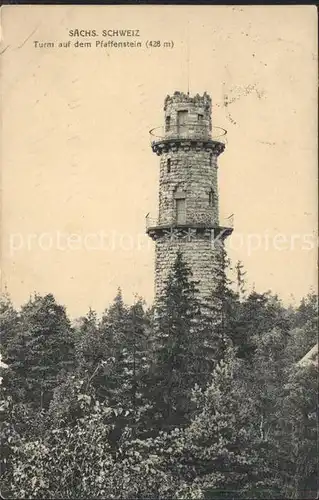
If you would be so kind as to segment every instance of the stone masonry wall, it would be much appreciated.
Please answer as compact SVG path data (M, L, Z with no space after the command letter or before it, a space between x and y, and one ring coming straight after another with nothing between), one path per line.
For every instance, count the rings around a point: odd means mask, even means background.
M214 246L209 238L202 239L198 238L191 241L166 241L161 239L156 242L155 261L155 296L158 297L162 292L165 286L165 282L174 263L178 249L182 252L184 260L187 262L193 274L193 280L198 281L199 296L202 300L210 298L212 291L216 288L218 281L220 261L220 247Z
M218 188L217 173L217 156L210 152L202 149L198 151L194 150L187 151L180 149L175 152L168 152L161 155L160 164L159 191L159 219L160 223L174 223L175 219L175 206L174 191L185 191L186 207L186 220L190 223L207 223L212 222L218 225L219 219L218 215L219 211ZM209 204L209 194L212 189L213 201L212 205ZM170 171L168 171L168 161L170 158Z
M211 99L206 93L202 96L198 95L192 97L181 92L175 92L173 96L167 96L164 107L165 119L170 118L170 128L165 130L165 138L174 137L177 132L183 134L183 128L178 128L178 111L188 111L187 126L184 131L190 139L191 137L200 135L207 136L212 129L211 116ZM197 115L202 115L202 119L200 122Z

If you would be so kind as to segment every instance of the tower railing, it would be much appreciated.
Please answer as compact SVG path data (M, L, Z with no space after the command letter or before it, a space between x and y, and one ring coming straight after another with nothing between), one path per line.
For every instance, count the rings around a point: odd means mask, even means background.
M169 219L164 221L157 217L149 213L145 216L146 222L146 231L156 228L167 227L172 228L192 225L196 226L211 227L215 225L210 222L206 222L206 221L195 223L192 221L187 220L186 212L181 214L179 219L176 218L176 214L173 214ZM220 217L217 225L215 226L234 229L234 214L229 215L231 216L225 217Z
M168 140L194 139L199 140L210 140L226 144L227 142L227 131L220 127L214 127L210 130L207 124L197 124L187 123L189 124L172 125L164 127L162 126L153 128L149 131L151 144Z

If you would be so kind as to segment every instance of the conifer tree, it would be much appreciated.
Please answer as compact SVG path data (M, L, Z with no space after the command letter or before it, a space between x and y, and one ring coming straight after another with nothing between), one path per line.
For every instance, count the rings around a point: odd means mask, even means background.
M234 325L237 316L238 298L231 288L232 283L228 276L230 264L224 245L223 241L217 239L212 242L215 252L215 263L213 271L213 276L214 286L210 297L205 301L201 301L201 310L202 314L201 325L201 338L203 338L206 351L201 351L206 358L206 366L209 367L208 374L209 379L212 372L217 363L222 360L227 350L232 344Z
M6 353L8 345L11 343L16 333L17 328L19 319L18 313L14 308L9 294L6 292L0 296L0 332L1 354L3 359L5 360L7 355Z
M78 327L75 335L76 349L78 360L81 365L83 363L93 367L103 356L103 350L98 333L98 321L96 312L90 308L86 316L80 318Z
M189 391L195 385L200 371L198 365L198 356L201 340L198 336L198 326L200 319L200 305L197 295L196 283L192 279L191 271L184 261L181 252L179 251L171 271L168 277L164 291L157 304L156 311L155 364L153 368L153 383L152 396L158 417L161 421L163 426L170 427L178 423L182 423L185 419L190 407Z
M318 295L312 290L306 297L302 299L296 313L295 317L294 326L298 327L302 327L308 323L310 328L318 328Z
M87 317L83 319L80 331L79 356L80 362L79 377L84 379L86 385L90 385L100 402L106 401L115 411L116 421L115 429L112 435L115 442L120 438L122 428L129 423L133 425L140 411L144 396L143 384L149 365L149 360L147 355L148 345L148 335L146 327L148 320L145 315L143 302L140 298L130 307L124 304L120 288L114 300L105 312L100 322L96 322L96 315L91 311Z
M232 339L234 346L238 347L238 356L253 363L253 357L261 337L268 332L274 329L278 329L285 333L288 339L290 327L291 329L291 321L287 312L280 302L277 296L269 293L259 293L252 291L245 300L238 304L236 317L233 322L232 333Z
M245 276L248 272L244 271L244 267L241 261L237 261L235 268L236 272L236 276L237 294L239 298L239 300L242 300L245 296L247 290L246 289Z
M315 498L319 491L318 482L318 368L314 366L298 367L293 365L290 370L288 381L283 387L283 393L280 404L277 398L277 414L278 424L277 431L273 438L273 455L277 457L278 467L277 479L281 482L283 498L301 498L306 499Z
M193 418L181 437L180 452L180 462L187 476L198 482L205 492L205 498L246 498L263 498L269 482L264 470L264 453L262 439L257 435L255 420L256 412L253 400L247 398L244 384L240 381L239 376L243 364L236 358L234 349L229 347L225 354L224 360L220 361L213 372L211 382L205 391L198 389L192 392L196 408ZM263 490L260 495L252 496L252 492L256 493L256 487Z
M7 358L11 375L11 384L19 387L19 391L14 394L23 401L32 403L34 406L47 407L52 396L53 389L58 385L59 377L63 377L75 366L74 347L74 341L71 326L64 307L57 303L51 293L43 297L36 295L27 302L21 309L20 321L17 333L7 349Z

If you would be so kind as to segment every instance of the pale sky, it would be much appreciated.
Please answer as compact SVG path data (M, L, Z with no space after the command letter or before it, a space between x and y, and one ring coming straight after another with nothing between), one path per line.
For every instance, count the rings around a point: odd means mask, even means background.
M149 129L163 124L163 104L165 96L178 90L194 94L208 91L213 101L213 124L227 129L228 145L219 159L219 177L221 216L234 215L234 234L228 241L229 255L234 263L239 259L243 261L250 286L261 292L271 290L288 303L293 295L297 302L316 284L317 182L317 16L315 6L65 6L2 6L1 78L2 118L1 140L2 210L1 248L2 288L6 285L16 305L21 305L35 291L41 294L52 292L60 302L66 305L71 316L85 314L90 306L101 312L113 298L119 285L127 302L133 302L135 292L151 302L153 297L154 243L145 234L145 214L157 212L159 159L150 149ZM72 46L77 38L69 36L69 29L97 30L97 38L80 38L82 42L92 41L92 48ZM139 29L140 38L108 38L101 35L104 29ZM94 47L96 41L141 41L142 48L114 48ZM56 43L53 48L35 48L34 41ZM161 47L146 47L145 42L160 40ZM69 42L71 47L58 47L58 42ZM231 104L224 105L225 94ZM173 47L162 46L168 41Z

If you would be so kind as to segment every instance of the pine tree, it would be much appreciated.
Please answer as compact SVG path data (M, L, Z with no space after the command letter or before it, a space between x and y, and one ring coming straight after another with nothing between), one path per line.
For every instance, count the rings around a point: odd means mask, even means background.
M36 294L21 310L19 329L7 348L7 359L10 367L11 379L10 385L15 387L19 386L19 391L14 394L22 401L31 403L35 406L47 407L52 396L53 389L58 385L59 377L63 377L75 366L73 333L64 307L56 303L52 293L42 297Z
M111 406L118 410L117 427L123 427L128 424L134 427L145 404L145 378L148 372L150 362L148 354L148 350L149 346L146 326L147 322L144 311L143 305L143 301L138 300L131 306L126 308L126 322L123 326L123 334L114 339L113 349L114 362L109 374L108 384L112 379L114 383L114 390L109 390L108 397Z
M313 348L318 341L318 296L312 293L302 300L300 305L293 315L292 322L293 327L289 333L285 355L286 361L292 365L296 363Z
M15 395L18 399L24 395L24 387L21 386L20 382L24 377L24 361L25 353L23 348L24 344L23 340L24 336L19 327L20 317L13 307L12 302L8 294L4 293L0 299L0 307L1 345L1 358L6 364L8 368L1 370L1 377L3 380L3 385L6 387L10 386ZM13 360L15 364L11 366Z
M149 331L149 322L143 307L144 303L140 298L136 303L132 305L129 311L129 316L132 326L132 333L128 340L127 346L131 355L126 367L132 375L131 394L130 400L132 409L133 423L137 422L138 418L137 417L142 408L146 403L146 394L145 392L146 378L149 372L151 360L150 355L151 349Z
M86 316L80 318L75 337L75 347L77 359L78 372L80 377L85 380L86 385L91 384L93 379L103 371L102 367L110 355L109 348L110 350L110 342L106 334L100 327L96 312L90 308Z
M282 494L284 498L306 499L314 498L319 489L318 482L318 369L313 366L298 368L292 365L288 380L284 387L283 397L280 401L277 414L278 422L278 429L273 441L277 444L275 449L278 462L279 478L282 485Z
M96 312L90 308L87 314L79 319L75 335L76 352L79 359L79 364L95 365L100 360L103 355L103 349L101 349L100 340L98 333L98 321Z
M246 287L245 276L248 272L244 271L244 267L241 261L239 260L236 264L235 268L236 272L236 278L237 294L239 298L239 300L243 300L246 294Z
M288 339L289 332L291 327L291 323L290 316L280 302L277 296L269 293L258 293L253 290L245 300L240 303L237 302L237 313L232 324L232 333L231 335L234 346L238 348L237 354L239 357L253 362L253 357L260 338L268 332L274 329L278 329L285 333Z
M155 345L155 362L153 368L153 387L151 391L154 405L162 426L169 428L177 423L184 421L189 410L190 404L189 392L196 382L199 374L198 356L201 340L198 335L198 327L200 319L200 305L197 295L196 283L192 279L191 271L184 261L181 252L178 252L172 269L168 277L164 291L156 306Z
M302 327L308 323L309 327L314 328L318 328L318 295L312 290L306 297L302 299L296 313L295 318L294 325L297 327Z
M213 373L211 382L205 391L195 389L193 396L196 406L195 414L181 439L180 450L180 463L188 477L192 480L196 480L206 493L204 498L264 498L265 490L269 481L262 472L264 464L262 441L257 434L255 421L256 413L253 400L247 397L245 386L239 378L243 364L236 359L234 350L230 347L226 352L225 358L216 367ZM256 494L256 489L263 489L260 494Z
M83 318L80 326L78 347L79 357L79 377L84 380L88 391L90 385L100 402L106 401L116 412L116 423L112 438L116 444L120 437L123 428L129 423L133 425L141 411L145 397L144 385L149 363L147 352L149 347L148 331L146 327L149 321L144 312L144 303L140 298L131 307L125 306L120 289L117 294L112 304L105 312L100 322L96 322L96 315L91 311L87 317Z
M18 313L14 308L9 294L6 292L0 296L0 328L1 336L0 334L1 350L2 357L5 361L7 355L6 353L8 344L12 342L14 336L15 336L19 319Z
M256 423L258 426L260 436L264 441L271 442L276 432L277 422L277 405L280 404L283 394L283 386L286 379L285 340L286 338L285 333L279 329L274 329L265 333L260 337L255 351L253 363L246 360L243 366L242 376L245 380L247 385L247 395L254 399L256 410Z
M232 283L228 276L230 267L230 262L225 249L223 241L218 240L214 241L215 251L215 264L213 272L214 287L211 295L205 302L201 302L202 319L201 322L202 327L201 338L205 339L206 351L201 351L206 357L206 365L209 367L208 372L209 379L213 370L218 362L223 359L228 348L232 345L232 341L234 326L238 315L237 310L239 306L238 296L232 290Z

